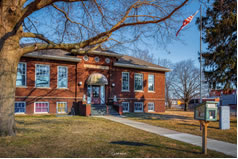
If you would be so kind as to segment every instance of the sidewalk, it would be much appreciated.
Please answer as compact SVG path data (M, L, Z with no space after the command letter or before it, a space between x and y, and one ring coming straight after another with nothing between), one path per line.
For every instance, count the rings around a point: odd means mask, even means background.
M188 134L186 133L182 133L177 131L171 130L164 128L159 127L150 125L145 123L135 121L123 118L124 117L116 116L99 116L101 117L112 121L121 123L135 128L139 129L156 134L162 136L166 137L194 145L202 147L202 137L195 135ZM211 150L213 150L224 153L224 154L229 155L235 157L237 157L237 145L226 142L216 140L207 138L207 148Z

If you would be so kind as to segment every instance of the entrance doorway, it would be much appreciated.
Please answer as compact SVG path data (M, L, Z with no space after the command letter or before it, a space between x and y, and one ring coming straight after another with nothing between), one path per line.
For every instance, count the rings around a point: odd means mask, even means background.
M88 85L87 90L87 103L90 104L105 104L105 86L103 85L100 86L96 85Z
M87 86L87 103L90 104L105 104L105 85L108 85L108 81L106 77L102 74L98 73L92 73L88 78L86 82Z
M92 99L91 104L101 104L100 99L100 86L92 86Z

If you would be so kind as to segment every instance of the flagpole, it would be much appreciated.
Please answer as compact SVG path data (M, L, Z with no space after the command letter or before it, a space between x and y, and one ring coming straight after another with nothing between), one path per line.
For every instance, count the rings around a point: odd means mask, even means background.
M202 103L202 6L200 3L200 103Z

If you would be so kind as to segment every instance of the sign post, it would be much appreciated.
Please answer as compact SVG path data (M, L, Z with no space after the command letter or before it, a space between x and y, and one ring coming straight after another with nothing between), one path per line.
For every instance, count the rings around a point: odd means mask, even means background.
M194 119L199 120L200 124L202 127L202 152L203 154L207 154L207 132L209 121L216 121L217 119L217 102L208 101L199 105L194 108Z

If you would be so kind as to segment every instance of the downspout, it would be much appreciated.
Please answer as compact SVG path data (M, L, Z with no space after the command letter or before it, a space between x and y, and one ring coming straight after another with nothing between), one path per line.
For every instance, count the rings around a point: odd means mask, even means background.
M75 102L77 102L77 93L78 79L77 81L78 77L77 73L78 63L76 63L75 68Z

